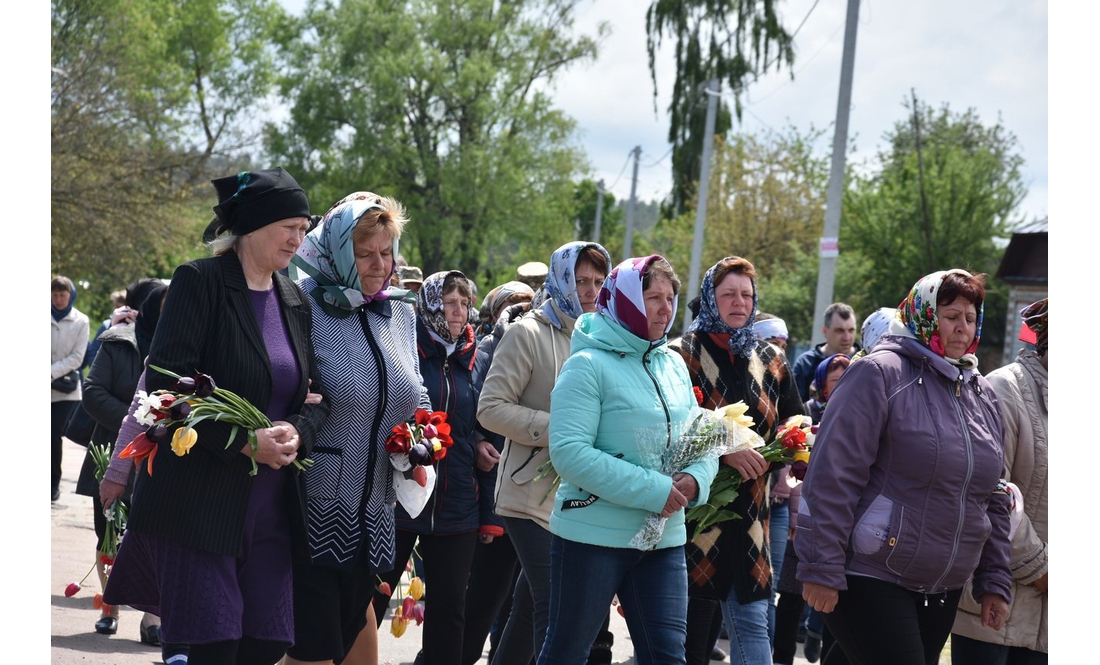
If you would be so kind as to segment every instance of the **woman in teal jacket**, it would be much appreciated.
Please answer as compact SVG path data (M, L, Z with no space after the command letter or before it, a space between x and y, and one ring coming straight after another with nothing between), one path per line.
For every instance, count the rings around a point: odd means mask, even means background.
M669 263L659 255L625 260L610 274L601 291L596 312L579 317L571 342L571 355L563 367L551 396L549 456L561 479L551 519L551 598L548 630L538 663L583 663L613 597L618 593L639 663L683 663L687 607L687 579L682 547L685 543L684 508L705 499L718 466L715 458L697 462L670 477L661 472L662 458L674 450L678 437L690 420L696 402L684 360L664 344L675 315L679 281ZM661 540L650 550L636 549L630 545L651 513L668 518Z

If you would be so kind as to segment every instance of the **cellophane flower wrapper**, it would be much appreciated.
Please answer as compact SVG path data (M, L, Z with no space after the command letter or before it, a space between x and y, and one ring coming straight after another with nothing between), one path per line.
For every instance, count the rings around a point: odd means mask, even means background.
M698 407L690 423L664 452L659 461L660 472L671 477L692 465L710 458L715 458L749 448L758 448L764 445L763 439L734 414L725 415L722 410L715 411ZM629 547L645 551L654 549L661 542L668 519L657 513L648 513L642 527L629 543Z

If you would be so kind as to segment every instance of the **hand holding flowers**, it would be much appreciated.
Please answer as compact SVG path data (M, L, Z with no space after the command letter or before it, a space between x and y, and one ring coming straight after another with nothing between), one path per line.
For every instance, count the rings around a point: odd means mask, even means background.
M415 411L413 423L401 423L394 427L385 444L386 450L392 454L407 455L408 461L413 467L429 465L446 456L447 450L453 443L450 433L451 425L446 422L447 414L443 411L430 412L419 408Z

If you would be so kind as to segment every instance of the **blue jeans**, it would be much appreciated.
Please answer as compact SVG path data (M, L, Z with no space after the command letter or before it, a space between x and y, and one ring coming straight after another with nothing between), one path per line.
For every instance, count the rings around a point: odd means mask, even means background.
M547 617L549 612L551 575L550 566L551 534L537 522L528 519L504 517L505 528L513 545L521 566L521 572L515 587L512 608L494 654L493 663L497 665L525 664L538 654L547 630Z
M770 540L770 558L772 566L772 590L768 613L768 633L769 643L774 644L774 639L776 620L776 587L783 563L789 532L790 518L788 501L780 504L773 503L771 507L769 536Z
M549 625L537 665L584 665L587 661L591 645L602 625L613 597L617 594L623 610L633 645L635 661L641 665L684 664L687 626L687 584L686 561L681 546L642 552L634 549L604 547L576 542L553 536L551 551L551 587Z
M774 607L770 600L766 598L744 604L738 603L735 589L731 588L729 597L721 603L723 615L729 633L730 659L731 665L769 665L772 661L771 642L769 638L768 625L769 607Z

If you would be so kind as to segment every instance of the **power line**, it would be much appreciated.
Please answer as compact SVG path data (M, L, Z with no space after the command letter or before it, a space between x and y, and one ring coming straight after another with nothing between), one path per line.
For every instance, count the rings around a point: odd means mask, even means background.
M628 153L627 157L615 181L611 186L606 188L607 191L614 189L620 179L625 171L626 166L629 164L630 160L634 153L633 147Z
M672 151L672 146L666 152L666 153L656 160L648 164L641 164L641 167L645 168L649 168L658 165L663 162L665 158L669 156Z

